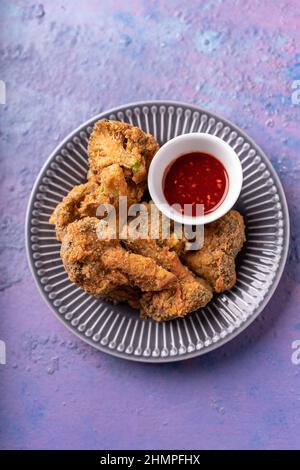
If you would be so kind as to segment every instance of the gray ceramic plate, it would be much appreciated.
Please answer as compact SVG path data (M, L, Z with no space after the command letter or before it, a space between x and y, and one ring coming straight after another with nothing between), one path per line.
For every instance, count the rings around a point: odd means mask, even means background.
M166 362L190 358L203 354L224 344L245 329L259 314L270 299L279 281L285 264L289 242L289 217L285 196L279 179L269 160L258 146L241 130L229 122L198 107L176 102L155 101L124 105L96 116L85 123L63 140L47 160L38 177L29 202L26 225L27 252L33 274L42 295L57 316L71 331L97 349L127 359L148 362ZM207 307L184 318L164 323L158 323L139 318L137 312L126 305L115 306L98 300L87 294L68 280L60 256L60 244L56 241L53 226L48 224L49 215L57 204L74 185L84 182L87 171L87 142L95 121L102 118L115 119L128 122L154 134L160 144L177 135L190 132L204 132L216 135L228 142L238 153L243 167L244 181L241 195L237 207L245 217L247 232L247 242L237 261L237 283L230 291L215 296Z

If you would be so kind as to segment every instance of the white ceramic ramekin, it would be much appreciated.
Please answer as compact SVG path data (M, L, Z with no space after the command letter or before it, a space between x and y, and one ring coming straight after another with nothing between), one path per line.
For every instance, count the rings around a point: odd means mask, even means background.
M204 133L191 133L178 136L170 140L160 148L154 157L149 168L148 179L148 187L152 199L162 213L174 221L187 225L201 225L215 221L226 213L232 208L239 196L242 186L243 176L241 163L238 156L231 146L224 141L216 136ZM195 217L182 214L168 204L163 191L163 181L165 170L171 162L180 156L192 152L203 152L214 156L222 163L226 170L228 175L229 185L227 193L222 202L215 210L204 215Z

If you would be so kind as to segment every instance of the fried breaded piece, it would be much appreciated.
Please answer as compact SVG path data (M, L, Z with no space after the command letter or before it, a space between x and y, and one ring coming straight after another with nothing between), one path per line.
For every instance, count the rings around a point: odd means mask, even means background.
M168 247L160 247L155 240L145 239L136 239L134 240L125 240L122 242L128 249L153 259L156 263L176 276L177 282L175 286L158 292L143 294L141 298L141 315L159 321L171 319L184 316L188 313L205 306L212 299L212 291L209 285L202 279L196 276L186 267L182 265L176 253L168 249Z
M102 169L114 163L118 163L122 167L126 169L132 174L132 179L135 183L139 183L145 180L149 166L154 155L158 149L158 145L154 137L150 134L145 133L140 129L129 124L117 121L107 120L101 120L96 123L89 140L88 150L90 167L94 175L97 177L101 174Z
M174 222L161 213L152 200L146 204L148 210L148 214L154 211L155 217L149 218L149 230L154 230L154 232L159 234L157 241L158 245L162 247L166 246L169 250L174 251L179 255L184 251L185 247L187 241L183 235L180 239L177 235L174 230ZM164 224L169 225L169 230L164 230Z
M128 200L128 206L129 206L140 201L144 193L145 189L145 185L143 184L137 185L129 179L125 179L124 172L121 167L117 164L112 164L102 170L101 174L101 178L97 178L94 174L90 168L87 174L87 181L95 183L100 184L101 191L105 193L108 192L112 198L116 199L118 195L127 196Z
M76 220L80 219L87 216L95 216L98 206L102 204L106 204L110 202L110 198L101 191L99 185L94 182L87 182L87 183L76 186L70 191L56 207L49 220L50 224L55 224L56 232L56 236L59 241L61 241L68 225Z
M117 198L121 195L127 194L127 184L123 172L121 168L118 164L112 164L102 170L101 179L101 190L108 196L113 200L113 199Z
M145 237L156 240L157 244L161 247L166 246L169 250L174 251L179 255L184 251L187 241L182 232L177 235L174 230L174 223L163 214L159 210L152 200L148 202L142 202L140 205L140 212L139 217L141 218L141 223L145 232ZM131 234L130 223L123 226L123 238L127 238L131 239L135 237ZM145 212L141 212L144 207ZM146 219L142 219L145 215ZM131 220L136 220L136 216L135 218Z
M121 196L127 196L128 200L127 201L128 207L132 204L137 203L141 198L145 189L137 185L131 181L125 179L124 172L120 165L116 164L112 164L101 171L101 191L103 191L103 194L110 198L110 203L117 207L118 205L118 198Z
M129 285L128 279L122 274L118 272L108 272L101 261L101 257L104 250L118 245L118 242L114 240L99 240L96 233L98 219L93 217L85 217L68 225L64 234L61 247L61 256L65 268L71 281L81 286L87 292L99 297L111 293L116 287Z
M245 228L243 218L237 211L232 210L218 220L205 226L204 237L204 245L200 250L188 252L182 255L182 259L191 270L208 281L215 292L222 292L233 287L236 281L235 262L235 258L245 242Z
M140 301L141 309L141 316L159 321L166 321L181 317L206 306L212 297L212 292L208 284L201 278L194 276L190 272L190 276L185 279L180 280L176 289L166 289L160 292L147 293L143 294Z
M130 253L123 248L119 247L112 249L107 249L102 256L102 262L107 269L116 270L127 275L129 279L132 283L143 291L158 291L173 285L175 284L176 280L175 276L171 273L164 269L151 258L143 254Z
M102 204L111 204L117 208L119 204L119 196L126 196L128 206L140 201L146 187L147 173L152 157L159 147L153 136L144 133L140 129L121 122L104 120L96 123L89 141L89 162L91 167L88 173L88 182L73 188L70 192L57 206L50 218L50 223L56 224L56 231L57 239L61 241L65 230L69 223L86 216L95 216L97 207Z
M118 240L102 240L97 236L98 219L94 217L86 217L68 225L62 241L61 256L66 270L71 281L79 285L87 292L99 298L108 299L118 302L120 293L124 296L125 291L119 289L125 287L138 288L144 291L164 289L174 284L176 280L174 275L161 267L153 259L129 252L120 246Z
M140 129L129 124L117 121L105 120L97 121L89 140L88 149L90 169L88 176L89 179L98 181L101 184L103 170L111 165L116 164L121 168L128 186L128 193L134 198L136 202L140 200L146 187L148 169L154 155L158 149L158 145L154 137L150 134L145 133Z
M104 169L102 173L102 184L100 185L95 181L89 181L84 184L76 186L72 189L56 207L50 218L49 222L55 225L57 239L61 242L66 228L68 224L74 221L87 216L95 217L97 209L100 205L112 204L117 209L119 205L119 196L127 196L127 202L128 206L137 202L137 195L134 188L132 189L125 179L122 170L118 165L114 164Z

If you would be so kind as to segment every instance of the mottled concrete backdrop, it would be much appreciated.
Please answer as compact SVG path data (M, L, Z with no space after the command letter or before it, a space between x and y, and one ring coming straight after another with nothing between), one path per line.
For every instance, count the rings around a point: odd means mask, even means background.
M0 215L1 235L1 307L0 338L7 344L7 366L0 365L0 446L5 449L58 448L149 448L242 448L299 448L300 365L292 364L292 342L300 338L300 271L299 266L300 190L300 105L293 105L291 99L293 81L300 78L300 0L118 1L44 1L1 0L1 78L7 85L7 105L0 105L1 185ZM274 297L259 319L242 335L220 350L191 361L163 366L137 364L117 359L95 351L73 336L56 320L38 293L26 263L24 248L24 215L32 185L43 163L58 141L89 117L105 109L128 102L155 98L181 100L196 104L229 118L244 129L260 144L272 161L284 185L290 208L292 227L292 242L287 268Z

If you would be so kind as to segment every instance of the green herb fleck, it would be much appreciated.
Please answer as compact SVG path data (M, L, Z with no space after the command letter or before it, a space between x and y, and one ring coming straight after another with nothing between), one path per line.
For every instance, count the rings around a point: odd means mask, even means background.
M99 192L102 193L104 192L104 188L101 186L100 185Z
M136 161L132 166L132 170L135 172L139 170L141 165L140 166L140 162L138 161Z

